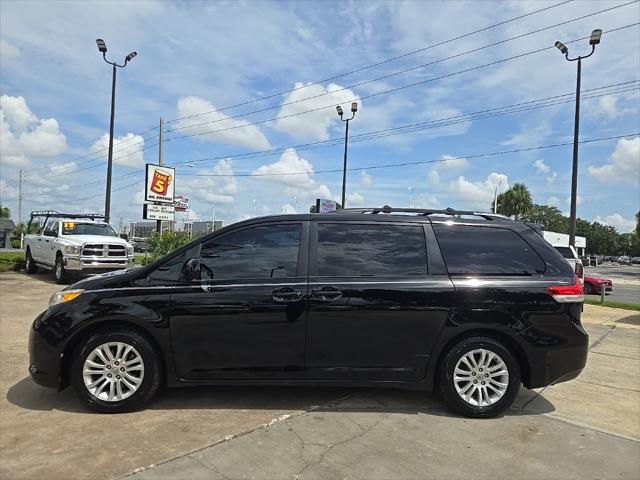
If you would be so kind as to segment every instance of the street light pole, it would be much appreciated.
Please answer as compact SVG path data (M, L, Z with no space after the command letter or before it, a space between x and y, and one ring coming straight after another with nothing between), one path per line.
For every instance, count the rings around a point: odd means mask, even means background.
M130 53L125 57L125 61L122 65L107 60L106 57L107 50L106 43L101 39L97 39L96 42L99 52L102 53L104 61L113 67L112 78L111 107L110 118L110 127L108 151L107 174L105 201L105 222L109 224L110 216L111 184L112 176L113 154L114 121L115 111L115 100L116 78L116 67L123 68L138 54L135 51Z
M343 118L344 113L341 106L336 106L337 112L341 120L345 122L345 134L344 151L343 168L342 191L341 202L342 208L346 208L346 185L347 165L348 137L349 123L355 116L358 107L357 102L352 102L351 107L352 116L349 118Z
M579 130L580 110L581 72L581 61L593 55L596 45L600 43L602 32L599 28L592 31L589 43L591 46L591 52L584 56L580 56L573 58L569 58L568 48L558 40L554 45L564 54L567 61L577 61L576 98L574 125L574 132L572 170L571 199L570 210L570 219L569 242L571 246L575 247L576 220L577 218L577 193L578 161Z

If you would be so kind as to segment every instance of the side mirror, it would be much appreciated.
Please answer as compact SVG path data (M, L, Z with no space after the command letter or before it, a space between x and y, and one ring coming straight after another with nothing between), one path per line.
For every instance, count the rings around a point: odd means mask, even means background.
M126 241L130 240L129 239L128 235L126 233L122 233L121 235L120 233L120 238L124 239Z
M184 268L184 272L185 276L188 281L192 281L201 278L201 262L197 259L193 258L188 260Z

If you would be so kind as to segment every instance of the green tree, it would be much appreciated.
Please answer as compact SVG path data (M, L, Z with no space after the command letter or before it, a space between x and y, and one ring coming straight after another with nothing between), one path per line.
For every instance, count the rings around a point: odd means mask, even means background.
M636 220L636 224L635 233L636 237L640 238L640 211L638 211L635 216Z
M525 185L521 183L516 183L508 190L502 193L498 197L498 213L518 219L532 211L533 205L531 193Z
M543 225L545 230L568 234L569 228L569 220L558 208L553 206L533 204L531 211L521 217L522 220Z
M7 207L3 207L0 203L0 218L10 218L11 214L10 209Z

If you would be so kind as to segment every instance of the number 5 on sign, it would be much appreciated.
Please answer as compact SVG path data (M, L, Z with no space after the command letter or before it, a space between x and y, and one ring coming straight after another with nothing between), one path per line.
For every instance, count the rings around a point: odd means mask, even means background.
M149 202L174 203L175 179L175 172L173 168L150 164L146 164L145 193L145 201Z

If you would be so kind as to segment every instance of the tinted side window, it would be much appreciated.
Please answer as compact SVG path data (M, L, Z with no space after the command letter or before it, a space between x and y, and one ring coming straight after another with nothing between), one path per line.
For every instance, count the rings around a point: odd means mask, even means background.
M390 276L427 275L426 247L423 228L419 225L362 225L342 223L320 223L318 227L317 272L318 276Z
M502 228L434 224L434 228L448 270L451 275L522 275L545 272L545 265L539 255L518 234L511 230Z
M213 279L221 280L247 278L256 279L282 278L295 277L297 272L301 232L301 224L279 224L252 227L220 236L207 242L202 245L200 257L202 265L209 268L213 273ZM202 278L208 278L207 269L203 267Z

